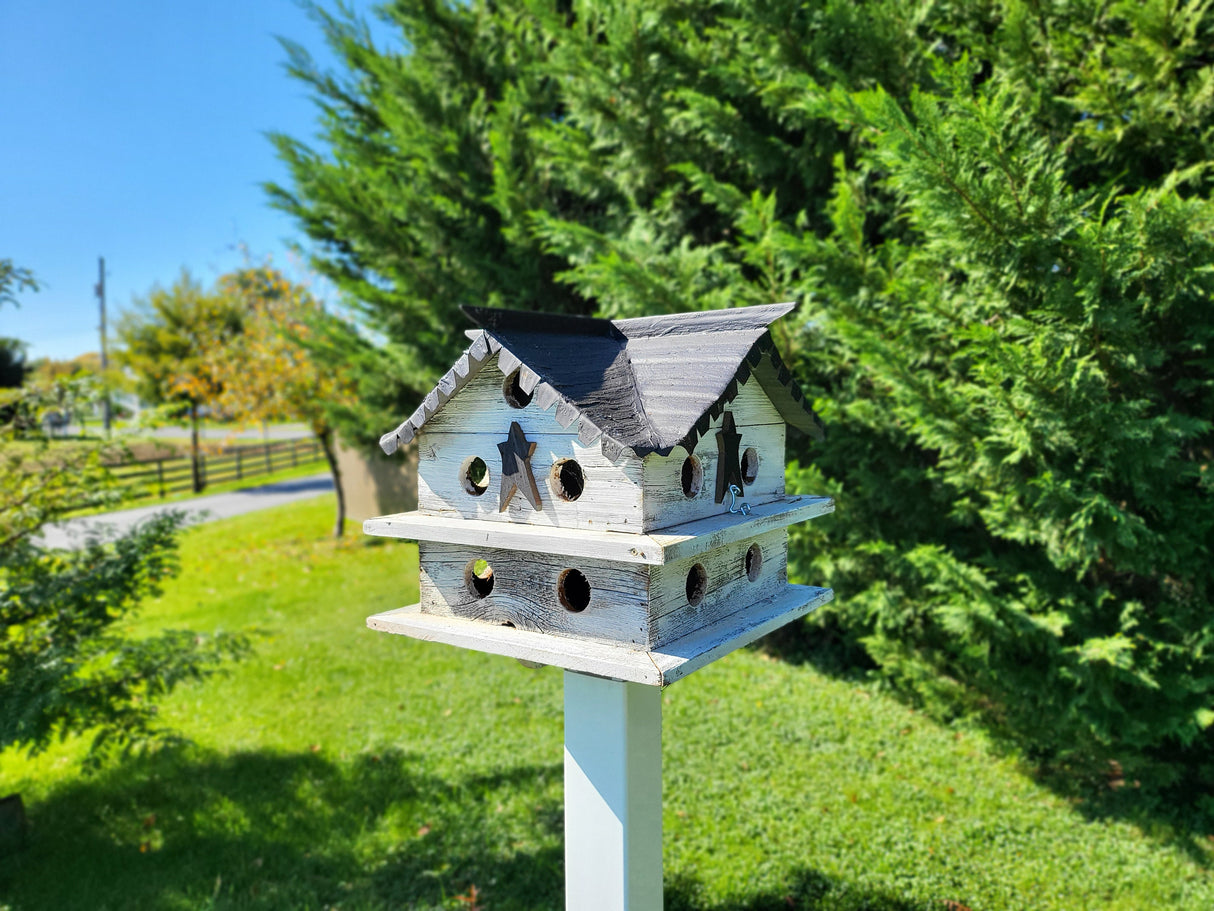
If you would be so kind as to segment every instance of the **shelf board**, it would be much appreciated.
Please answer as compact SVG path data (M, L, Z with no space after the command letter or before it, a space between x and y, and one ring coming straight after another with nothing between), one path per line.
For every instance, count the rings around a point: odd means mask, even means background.
M663 687L831 601L833 590L789 584L783 592L719 620L680 639L652 651L644 651L613 643L528 631L471 620L422 614L418 604L370 616L366 624L372 629L519 659L526 662L549 665L593 676Z
M496 521L424 515L416 511L368 519L364 523L364 532L369 535L481 547L517 550L654 565L669 563L773 530L802 522L833 511L836 505L830 497L792 496L753 507L749 515L726 512L644 534L564 528Z

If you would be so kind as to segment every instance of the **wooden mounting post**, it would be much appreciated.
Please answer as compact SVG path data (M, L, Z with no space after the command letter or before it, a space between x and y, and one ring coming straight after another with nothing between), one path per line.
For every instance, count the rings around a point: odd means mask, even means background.
M662 861L661 688L564 672L565 725L565 850L566 908L570 911L661 911L663 904Z

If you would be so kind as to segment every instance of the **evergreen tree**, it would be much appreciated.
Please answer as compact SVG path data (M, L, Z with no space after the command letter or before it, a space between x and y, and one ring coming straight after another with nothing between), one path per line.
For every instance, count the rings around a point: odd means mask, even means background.
M26 359L26 346L24 342L14 338L0 337L0 389L21 387L29 370L29 365Z
M778 328L778 339L832 430L822 447L795 440L791 488L834 493L841 507L833 520L796 533L793 571L837 588L839 603L812 623L857 645L892 678L946 713L976 710L1047 755L1060 749L1137 749L1156 758L1181 756L1190 771L1210 766L1214 704L1210 621L1214 380L1209 151L1214 132L1214 13L1209 2L751 2L400 3L383 11L400 29L403 51L375 47L356 22L319 14L347 74L321 73L295 48L291 69L311 86L323 111L321 152L277 136L293 185L270 190L319 245L315 265L349 296L362 329L342 328L330 349L359 365L359 403L343 418L366 436L381 432L384 414L405 414L461 348L460 302L613 316L800 299L802 320Z

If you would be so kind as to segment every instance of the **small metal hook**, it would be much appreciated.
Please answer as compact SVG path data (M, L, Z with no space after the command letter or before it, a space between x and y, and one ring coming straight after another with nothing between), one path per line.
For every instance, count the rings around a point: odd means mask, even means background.
M728 511L732 514L736 514L749 515L751 508L750 504L743 502L737 505L737 497L743 492L737 485L731 484L729 490L731 497L731 503Z

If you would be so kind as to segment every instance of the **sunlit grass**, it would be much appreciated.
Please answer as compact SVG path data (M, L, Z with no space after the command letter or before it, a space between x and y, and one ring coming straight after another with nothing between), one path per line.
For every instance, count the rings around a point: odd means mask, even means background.
M74 741L30 761L11 752L0 756L0 790L23 792L34 829L29 849L0 861L0 905L18 909L235 908L468 909L473 885L485 910L562 908L561 673L365 630L365 615L416 600L416 550L412 545L369 541L356 533L340 545L328 538L333 502L327 497L193 529L184 536L182 575L141 616L139 629L258 630L254 655L222 677L182 690L165 704L164 719L193 742L83 778ZM1214 906L1209 843L1201 833L1095 817L1037 784L1010 758L997 756L980 734L933 724L875 689L746 650L699 672L664 692L665 861L668 909L866 909L1019 908L1208 909Z

